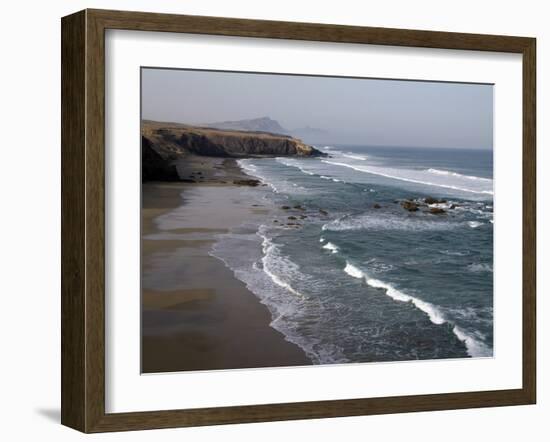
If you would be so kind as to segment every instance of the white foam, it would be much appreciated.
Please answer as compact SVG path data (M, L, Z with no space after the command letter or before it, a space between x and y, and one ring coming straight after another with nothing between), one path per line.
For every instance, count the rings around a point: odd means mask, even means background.
M363 161L367 160L368 157L366 156L356 155L348 154L344 154L341 156L346 157L351 159L355 159Z
M280 157L277 157L276 160L280 163L289 167L294 167L300 170L301 172L311 176L312 176L316 174L304 168L295 160L288 159Z
M423 219L415 217L404 217L388 214L367 215L362 215L350 217L343 217L325 224L321 227L323 231L369 230L395 230L416 231L439 230L449 230L457 226L457 224L442 220L427 219Z
M477 188L465 187L468 183L458 179L458 183L440 182L428 181L427 171L419 171L407 169L395 169L372 166L368 167L327 160L320 160L325 163L353 169L360 172L367 173L407 182L429 186L433 186L465 192L479 194L493 195L492 184L492 180L490 180L490 185L477 183Z
M286 166L296 168L301 171L301 172L310 176L317 176L322 179L329 180L333 180L331 181L339 183L342 182L346 182L341 179L325 175L320 175L309 170L304 168L302 165L298 164L297 160L294 160L281 157L277 157L276 160L280 163Z
M238 161L237 159L237 164L243 169L252 173L257 172L257 167L243 159L239 159Z
M477 228L485 224L483 222L475 221L468 221L467 223L469 227L473 228Z
M333 254L338 252L339 250L339 248L337 246L330 242L327 242L323 247L323 249L326 249L332 252Z
M445 323L446 321L444 317L437 307L430 303L406 294L396 289L389 284L379 280L371 278L366 279L367 284L375 288L381 288L386 290L386 294L395 300L402 302L411 302L420 310L427 314L432 323L439 325Z
M492 357L493 353L492 349L488 347L482 342L476 339L472 336L459 327L455 325L453 329L454 334L462 341L463 341L466 346L468 353L471 357Z
M257 166L250 163L251 159L240 159L236 161L247 173L256 177L264 184L270 187L273 192L279 194L283 193L294 194L306 194L310 193L310 190L295 183L293 183L283 179L277 179L277 177L268 177L261 173Z
M290 284L276 273L284 274L295 274L299 271L297 265L281 256L277 246L266 236L259 232L258 234L262 237L262 248L264 256L262 258L263 270L277 286L285 289L301 298L306 297L302 293L293 288Z
M346 265L344 269L344 272L351 276L355 278L361 279L366 277L366 275L359 269L348 262L346 260Z
M441 175L457 177L467 179L481 181L490 182L491 184L493 180L488 178L479 177L475 176L465 175L455 172L430 168L427 171L434 174Z
M468 270L471 272L477 273L482 272L491 272L493 271L493 267L489 264L481 263L473 263L468 266Z
M440 250L439 253L450 256L465 256L469 255L470 252L466 251L467 252L462 251L444 250Z
M392 270L396 267L394 265L382 262L379 262L374 259L369 263L369 269L371 269L373 273L384 273Z

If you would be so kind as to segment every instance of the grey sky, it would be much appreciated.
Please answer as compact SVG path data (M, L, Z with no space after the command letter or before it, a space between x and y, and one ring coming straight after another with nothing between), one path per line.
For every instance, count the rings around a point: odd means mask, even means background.
M493 116L493 86L487 85L303 76L157 69L142 69L142 118L147 119L194 124L246 119L268 116L276 120L285 128L293 129L309 126L328 130L327 142L344 144L465 148L492 148Z

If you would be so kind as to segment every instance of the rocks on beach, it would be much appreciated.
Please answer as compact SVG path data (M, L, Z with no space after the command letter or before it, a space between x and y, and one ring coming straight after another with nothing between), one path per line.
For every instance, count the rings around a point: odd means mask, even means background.
M406 200L401 202L401 206L406 210L410 212L414 212L419 210L419 204L416 202L408 200Z
M255 187L260 185L261 183L259 180L255 179L238 179L240 180L234 180L232 184L249 186Z
M455 204L451 204L447 206L448 202L446 199L439 199L431 197L426 197L422 199L415 199L411 198L406 200L400 201L401 206L406 210L410 212L415 212L422 208L426 208L425 213L436 214L443 214L447 213L447 210L451 210L459 207ZM442 207L440 205L446 205Z
M441 200L431 197L426 197L425 199L424 197L424 202L429 205L434 204L442 204L447 203L447 200L443 199L439 199Z

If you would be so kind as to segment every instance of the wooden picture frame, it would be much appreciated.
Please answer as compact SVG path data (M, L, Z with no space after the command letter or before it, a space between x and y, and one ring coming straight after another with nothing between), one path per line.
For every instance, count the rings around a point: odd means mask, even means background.
M536 75L535 67L536 42L533 38L301 23L99 10L84 10L62 19L62 379L62 424L84 432L99 432L300 419L530 404L536 401L536 313L535 307L536 275ZM519 389L292 403L108 414L105 409L105 206L105 34L106 29L150 31L298 40L517 53L522 55L523 77L523 382Z

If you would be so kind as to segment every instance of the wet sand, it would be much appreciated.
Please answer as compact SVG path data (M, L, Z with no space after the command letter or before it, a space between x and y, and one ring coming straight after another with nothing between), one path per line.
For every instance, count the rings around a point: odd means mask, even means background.
M180 175L196 183L144 183L142 189L142 373L307 365L311 364L302 350L269 325L272 319L269 311L221 261L208 254L218 234L227 232L263 209L253 208L246 197L249 187L232 184L234 180L250 178L242 173L235 161L214 158L194 157L177 165Z

